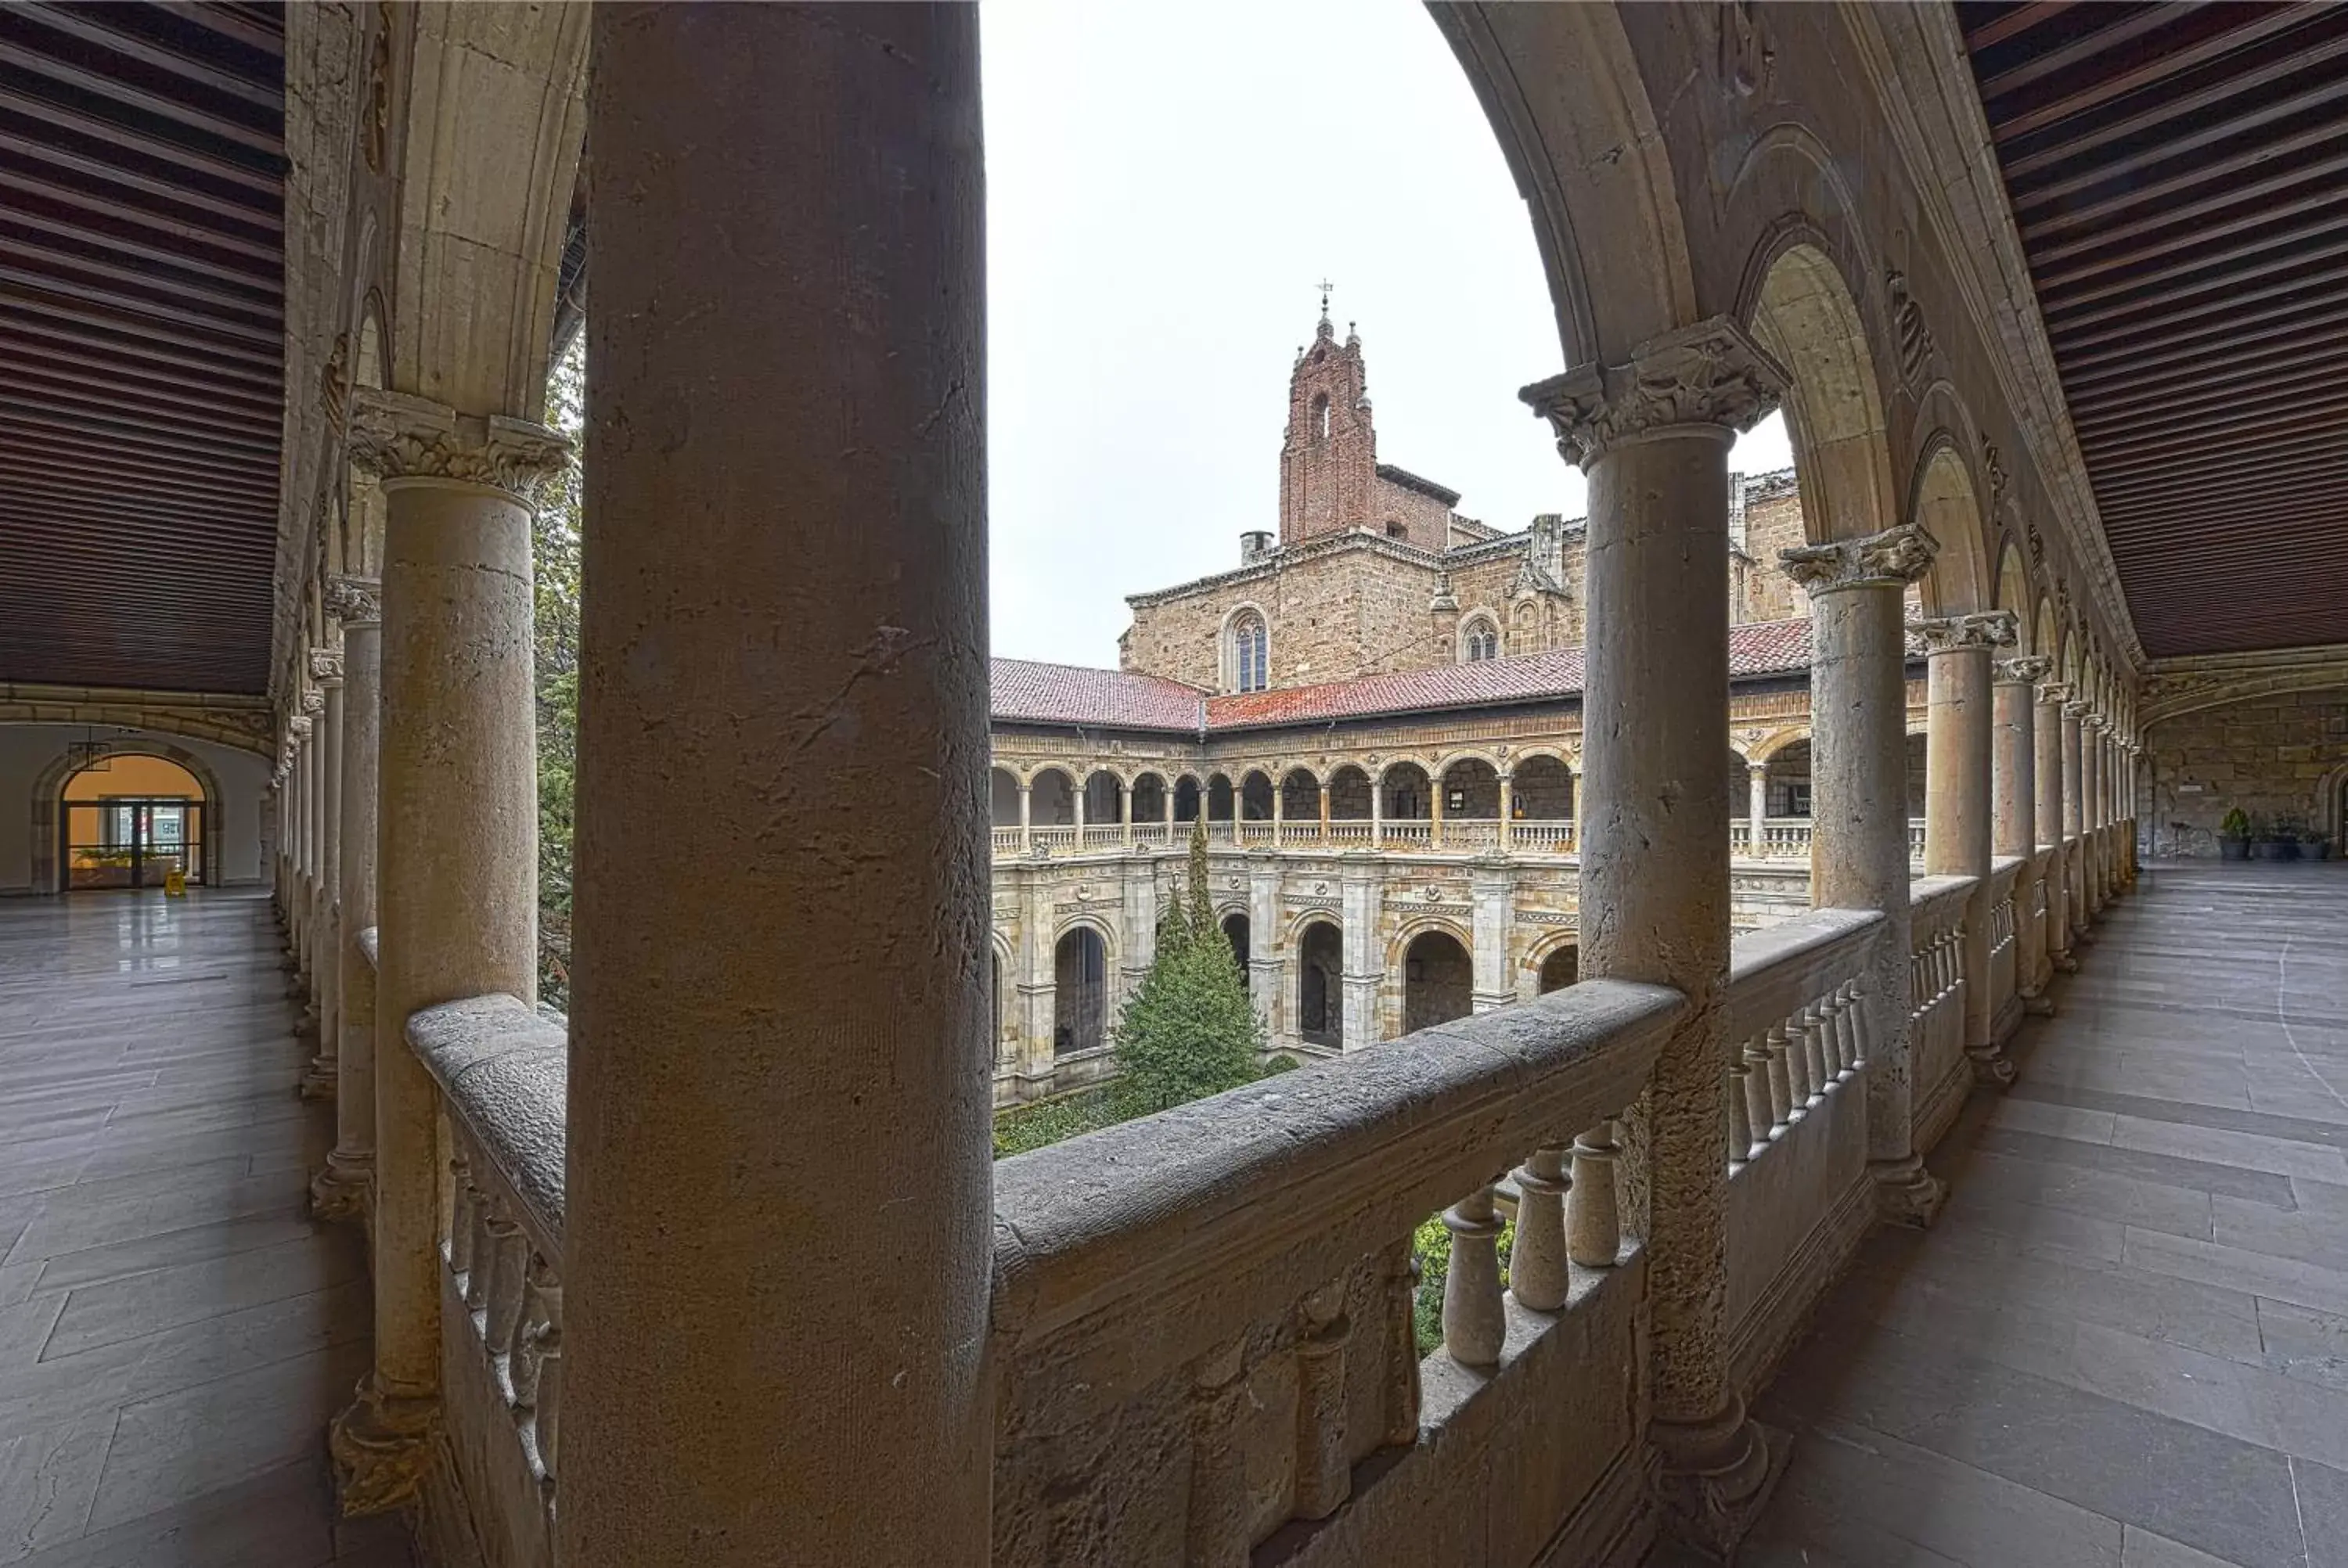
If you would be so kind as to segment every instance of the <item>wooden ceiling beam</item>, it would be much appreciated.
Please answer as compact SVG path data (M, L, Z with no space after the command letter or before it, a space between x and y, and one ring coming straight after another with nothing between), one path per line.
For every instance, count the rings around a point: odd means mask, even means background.
M260 265L249 258L243 265L199 251L210 242L206 235L158 231L150 241L122 231L119 220L108 228L40 210L38 205L17 200L0 213L0 223L17 224L54 238L105 249L116 254L134 256L184 272L249 289L260 297L276 300L283 309L282 259L264 257ZM0 190L12 184L4 169L0 169Z
M158 374L149 366L95 363L86 355L30 346L0 330L0 354L18 371L132 401L149 400L238 415L252 423L275 428L283 425L283 407L271 399L213 382Z
M151 297L125 292L46 272L36 272L12 264L5 252L0 252L0 282L104 310L108 324L133 331L160 322L214 336L224 346L231 343L247 349L258 360L260 346L276 342L278 352L267 357L272 362L282 360L283 325L273 328L224 321L216 314L187 311ZM198 346L211 347L202 337L184 340ZM20 307L29 302L20 294L8 302Z
M2195 322L2209 322L2201 332L2218 333L2348 301L2348 258L2307 272L2298 272L2252 289L2234 283L2174 291L2123 307L2107 307L2090 315L2108 324L2091 325L2086 319L2048 327L2048 339L2059 358L2075 358L2097 346L2113 343L2139 343L2147 333L2158 333L2164 343L2172 343Z
M2185 154L2236 138L2314 108L2333 106L2338 100L2337 84L2328 80L2294 92L2257 97L2242 105L2240 113L2219 116L2177 130L2173 135L2136 144L2112 159L2092 164L2065 177L2026 186L2010 197L2017 217L2049 207L2075 211L2064 199L2106 185L2143 189L2145 172ZM2191 173L2194 178L2219 168L2252 167L2267 149L2260 146L2199 167ZM2348 54L2348 39L2333 51Z
M2071 357L2057 350L2057 360L2066 395L2075 398L2107 383L2137 384L2152 370L2177 364L2197 366L2225 360L2240 360L2253 346L2281 343L2285 358L2291 353L2291 345L2311 341L2312 334L2335 327L2348 313L2327 307L2312 317L2281 319L2273 325L2238 334L2227 334L2221 322L2168 341L2162 349L2143 351L2132 356L2123 347Z
M206 0L149 0L158 9L166 11L252 49L282 60L284 53L284 42L282 31L273 31L247 20L223 6Z
M212 237L215 243L250 244L265 254L282 251L283 220L280 213L228 200L216 193L23 134L0 122L0 152L121 191L138 193L207 217L205 222L176 218L86 184L66 185L25 170L12 171L11 179L90 204L103 203L140 216L150 223L180 222ZM244 232L274 238L266 242L251 237Z
M150 495L217 504L239 515L255 511L276 512L276 484L244 475L224 477L121 453L43 446L18 439L0 446L0 483L9 474L22 474L30 478L67 477L113 493Z
M23 13L49 31L105 49L260 108L283 118L283 88L274 88L221 67L196 59L109 24L119 13L108 7L87 11L53 5L26 6Z
M2223 265L2231 261L2304 250L2322 255L2338 253L2340 238L2348 231L2348 216L2341 213L2337 189L2310 190L2289 201L2271 202L2223 221L2169 231L2146 243L2066 269L2033 267L2038 288L2061 294L2070 284L2084 282L2236 235L2255 232L2248 241L2209 256L2197 256L2173 262L2168 270ZM2315 216L2289 228L2272 231L2275 221L2311 213ZM2063 248L2075 256L2092 245Z
M1979 78L1980 94L1985 101L2001 97L2061 72L2092 62L2177 24L2177 13L2161 5L2147 5L2132 13L2119 7L2099 6L2091 15L2112 19L2106 25L2058 45L2026 55L1990 77ZM1968 47L1977 50L1982 46L1968 37Z
M129 107L265 158L281 159L284 152L283 131L263 129L180 98L139 86L123 77L93 69L5 36L0 36L0 62L103 100Z
M264 200L283 202L283 175L204 151L183 142L146 133L121 122L95 116L54 100L0 86L0 109L16 113L38 126L55 125L104 145L112 145L222 184L250 190Z
M2348 150L2246 181L2220 183L2219 189L2205 189L2213 182L2198 180L2207 193L2188 200L2174 200L2147 192L2106 203L2104 219L2082 233L2075 223L2061 231L2073 238L2050 237L2032 248L2032 257L2051 262L2096 251L2108 244L2140 234L2161 234L2160 251L2250 227L2276 216L2320 205L2325 194L2336 196L2336 182L2330 190L2263 209L2256 218L2245 218L2208 231L2196 229L2189 237L2180 238L2178 231L2190 227L2199 216L2228 210L2272 193L2291 190L2348 169ZM2348 128L2335 124L2322 128L2322 144L2338 149L2348 135ZM2112 213L2141 209L2157 200L2170 202L2133 220L2116 220Z
M281 446L276 436L220 430L198 425L190 417L109 411L103 403L62 395L36 395L19 386L0 394L0 408L21 419L47 415L113 439L128 440L224 457L242 453L276 466Z
M2083 402L2073 412L2074 429L2084 437L2090 432L2102 434L2115 427L2137 427L2149 419L2168 420L2198 411L2246 406L2260 400L2276 404L2285 395L2299 396L2348 381L2348 345L2327 345L2292 372L2278 373L2272 365L2261 364L2208 372L2185 384L2139 395L2115 394Z
M2302 24L2308 17L2287 7L2240 22L2177 47L2140 52L2134 64L2020 112L1993 118L1993 140L2000 144L2019 139L2118 98L2147 88Z
M273 549L277 529L273 509L242 507L207 499L75 482L64 477L12 466L0 472L0 507L28 502L59 514L85 512L97 517L147 517L181 526L198 525L207 538L222 543L240 537Z
M165 441L137 430L96 430L87 421L65 421L36 410L0 403L0 432L10 433L26 444L81 452L101 462L117 456L169 473L183 468L231 483L250 485L273 495L278 464L235 460L203 446ZM0 444L0 455L8 448Z
M227 360L172 345L156 337L125 339L104 330L108 323L89 312L51 316L10 313L12 307L26 304L25 300L0 299L0 343L32 341L46 345L62 345L77 358L102 366L129 365L158 374L169 370L184 370L194 379L209 384L240 383L242 395L275 402L283 397L283 363L273 361L263 366L244 359Z

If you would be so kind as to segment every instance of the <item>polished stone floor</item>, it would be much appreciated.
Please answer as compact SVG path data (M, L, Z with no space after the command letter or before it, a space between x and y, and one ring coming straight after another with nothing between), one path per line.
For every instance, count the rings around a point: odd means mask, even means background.
M1877 1234L1760 1405L1762 1417L1798 1433L1785 1481L1739 1564L1793 1568L2348 1568L2348 865L2196 865L2147 868L2135 893L2112 906L2076 976L2056 981L2060 1017L2027 1023L2015 1049L2023 1076L2004 1096L1979 1095L1931 1163L1954 1184L1945 1217L1929 1233Z
M306 1568L335 1562L385 1568L409 1561L396 1522L337 1527L330 1510L324 1427L362 1371L367 1337L368 1291L357 1236L306 1218L306 1174L331 1142L330 1112L295 1098L304 1060L267 901L254 895L200 891L183 901L127 891L0 902L0 1563L50 1568Z

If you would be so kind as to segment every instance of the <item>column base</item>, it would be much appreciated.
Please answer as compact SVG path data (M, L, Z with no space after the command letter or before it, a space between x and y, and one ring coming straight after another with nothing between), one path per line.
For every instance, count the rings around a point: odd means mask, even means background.
M2017 1068L2013 1060L2005 1055L2000 1047L1991 1046L1973 1050L1969 1048L1967 1054L1971 1061L1974 1083L1980 1086L2000 1088L2010 1086L2017 1077Z
M359 1517L390 1511L415 1500L431 1460L438 1408L434 1400L382 1396L371 1377L361 1385L354 1403L333 1420L329 1435L338 1507L344 1517Z
M2050 958L2050 965L2054 971L2065 974L2075 974L2078 970L2078 962L2075 957L2066 950L2054 954Z
M331 1061L313 1058L299 1085L299 1097L305 1102L332 1102L337 1095L339 1072L338 1065Z
M1910 1155L1901 1160L1870 1163L1869 1173L1875 1184L1877 1219L1884 1223L1927 1229L1936 1217L1947 1196L1946 1184L1924 1168L1920 1156Z
M2045 994L2043 987L2035 990L2023 993L2021 998L2023 1011L2025 1016L2047 1018L2056 1016L2056 1006L2052 998Z
M310 1184L311 1212L314 1217L324 1221L352 1223L365 1220L371 1194L372 1161L370 1156L346 1155L339 1150L329 1153L326 1163Z
M1656 1419L1650 1423L1650 1438L1662 1460L1656 1481L1659 1521L1664 1532L1702 1562L1732 1563L1737 1546L1758 1520L1784 1471L1791 1446L1791 1434L1748 1419L1743 1401L1735 1398L1715 1421L1689 1425Z

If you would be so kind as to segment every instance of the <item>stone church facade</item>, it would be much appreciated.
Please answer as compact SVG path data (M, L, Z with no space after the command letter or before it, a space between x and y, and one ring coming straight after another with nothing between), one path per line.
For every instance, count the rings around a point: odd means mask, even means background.
M1278 1050L1333 1054L1569 984L1576 974L1580 920L1577 795L1584 620L1584 521L1545 514L1508 531L1459 513L1459 492L1379 459L1362 342L1351 330L1340 343L1325 311L1291 373L1276 528L1245 532L1235 569L1128 598L1133 614L1116 671L995 659L992 711L996 1100L1004 1103L1082 1086L1109 1071L1109 1024L1152 958L1157 922L1183 872L1190 822L1207 819L1215 905ZM1808 600L1777 558L1807 538L1793 471L1733 477L1730 546L1732 722L1721 759L1733 782L1735 918L1749 929L1808 906ZM1923 684L1921 656L1910 664L1910 815L1921 815Z

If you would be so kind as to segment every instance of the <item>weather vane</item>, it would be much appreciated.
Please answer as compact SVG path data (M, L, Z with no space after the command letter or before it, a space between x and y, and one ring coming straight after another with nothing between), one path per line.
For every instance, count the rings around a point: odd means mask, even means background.
M1332 282L1324 279L1318 284L1321 293L1321 313L1324 319L1328 316L1330 295L1334 286Z

